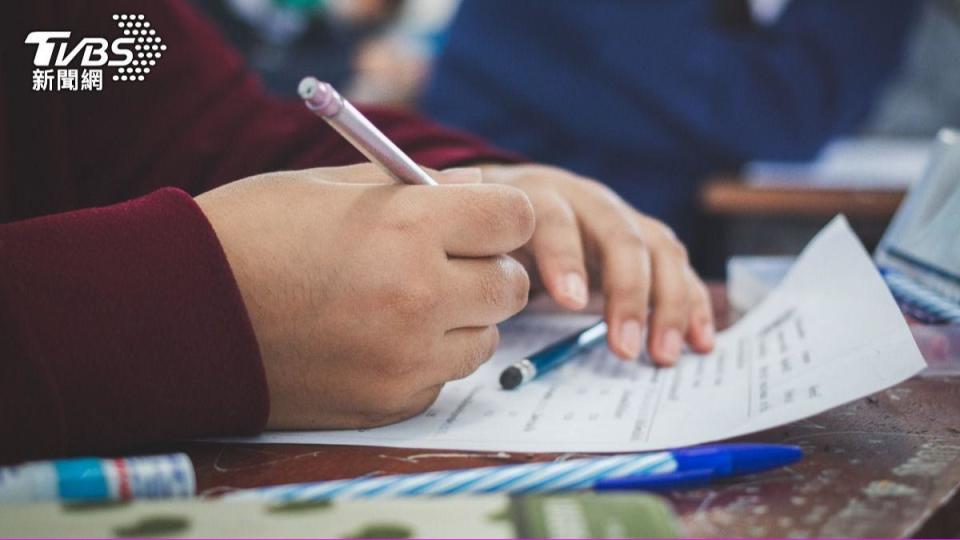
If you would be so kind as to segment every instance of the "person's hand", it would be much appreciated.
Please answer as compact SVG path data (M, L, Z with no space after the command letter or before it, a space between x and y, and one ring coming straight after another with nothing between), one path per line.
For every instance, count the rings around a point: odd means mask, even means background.
M422 411L434 401L444 383L470 374L492 355L498 343L496 324L521 310L527 302L530 281L523 267L507 254L525 244L534 230L533 210L523 191L504 185L403 186L391 183L373 164L266 174L234 182L199 196L195 199L211 223L225 251L251 319L265 367L271 402L270 428L345 428L368 427L394 422ZM435 174L442 183L473 181L480 175L470 170Z
M599 281L605 298L605 318L608 324L608 342L611 349L622 358L637 358L643 347L643 331L649 321L647 348L653 360L662 365L670 365L676 362L686 341L696 352L710 352L714 343L714 325L709 296L704 285L689 264L686 250L666 225L635 210L604 185L557 168L538 165L489 165L483 167L484 182L515 186L524 191L532 202L536 217L536 228L529 243L514 256L538 269L540 282L557 302L570 309L581 309L587 304L590 281Z

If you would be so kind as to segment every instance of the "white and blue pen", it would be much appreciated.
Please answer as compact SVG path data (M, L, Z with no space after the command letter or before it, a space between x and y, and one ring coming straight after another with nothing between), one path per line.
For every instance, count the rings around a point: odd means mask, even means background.
M501 373L499 381L503 389L511 390L561 365L585 350L603 341L607 334L607 324L602 321L559 341L524 359L519 361L508 367Z
M289 503L336 499L359 499L399 497L505 493L512 494L549 492L590 489L600 480L612 478L628 478L670 473L677 469L677 462L669 452L623 455L558 462L534 463L410 474L359 478L269 487L240 491L224 496L223 500L257 500L278 503Z
M583 490L603 491L680 489L703 484L717 479L757 473L791 464L802 457L802 450L797 446L747 443L700 446L661 452L607 456L556 462L546 462L411 474L380 476L267 487L235 492L224 496L223 500L257 500L281 504L331 500L481 494L515 494L550 493Z

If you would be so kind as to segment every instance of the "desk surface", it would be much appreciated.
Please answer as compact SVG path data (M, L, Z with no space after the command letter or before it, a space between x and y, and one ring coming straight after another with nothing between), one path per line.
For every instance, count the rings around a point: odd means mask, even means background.
M743 178L732 176L711 178L705 181L698 192L702 209L711 214L733 216L786 216L832 216L842 212L851 217L868 218L886 221L892 217L906 193L902 190L875 188L832 187L815 184L805 184L802 178L779 182L775 178L760 184L747 183Z
M956 378L915 378L893 388L803 421L743 438L751 441L784 442L803 446L807 457L794 467L701 489L668 493L690 536L951 536L960 530L960 379ZM187 449L197 470L199 491L207 497L236 488L377 474L404 473L568 458L572 455L438 451L338 446L218 444L191 443ZM719 314L728 312L721 287L711 287Z

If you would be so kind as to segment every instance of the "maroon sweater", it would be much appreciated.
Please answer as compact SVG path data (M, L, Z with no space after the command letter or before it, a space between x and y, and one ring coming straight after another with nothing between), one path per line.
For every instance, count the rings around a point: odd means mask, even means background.
M269 405L264 373L252 328L230 269L213 230L191 197L218 185L266 171L363 162L361 156L297 101L269 98L211 26L182 2L64 1L32 0L5 5L0 20L0 287L0 462L67 454L105 452L196 436L253 434L265 426ZM101 92L42 92L31 89L35 46L23 42L33 30L70 30L72 46L85 36L120 37L113 13L143 13L168 47L144 82L111 81L113 70L105 67ZM505 155L473 138L402 113L367 108L368 116L417 161L437 169L468 162L507 159Z

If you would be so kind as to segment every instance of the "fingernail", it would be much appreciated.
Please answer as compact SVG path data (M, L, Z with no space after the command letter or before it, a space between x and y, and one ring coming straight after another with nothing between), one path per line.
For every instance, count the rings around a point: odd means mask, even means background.
M642 328L639 322L633 319L629 319L622 323L620 339L622 350L631 358L636 358L640 355L642 344Z
M703 331L703 335L707 343L712 346L715 340L715 330L714 325L710 322L705 322L702 327Z
M673 362L679 357L683 346L683 339L679 331L676 329L671 328L664 333L661 345L661 351L663 356Z
M566 297L574 302L577 306L581 307L585 306L588 301L588 296L586 284L583 278L579 273L571 272L565 275L563 279L563 293Z
M474 167L457 167L455 168L450 168L442 171L444 183L460 184L471 183L482 183L482 173L481 169Z

